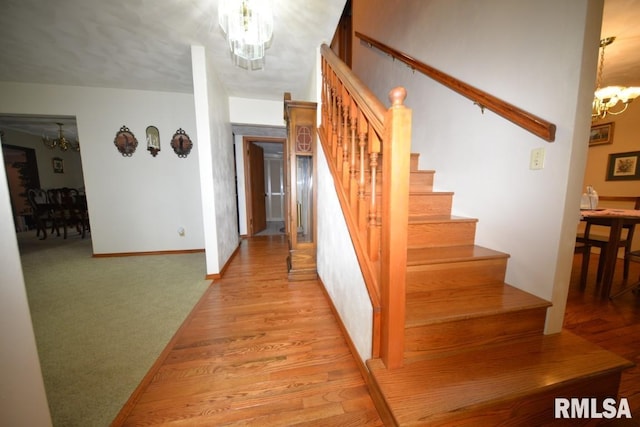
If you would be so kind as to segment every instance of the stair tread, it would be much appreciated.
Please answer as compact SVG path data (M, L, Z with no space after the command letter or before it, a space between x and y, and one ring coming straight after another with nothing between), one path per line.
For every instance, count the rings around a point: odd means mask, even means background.
M625 359L607 351L567 331L552 335L542 335L520 340L516 346L512 343L483 347L466 352L423 360L388 371L380 359L372 359L367 362L374 380L380 388L399 425L408 425L419 420L422 424L428 424L430 419L441 418L473 406L493 404L518 398L571 383L581 378L618 371L634 365Z
M409 194L412 195L421 195L442 196L449 196L454 194L453 192L437 191L430 191L414 190L410 190Z
M463 217L451 215L421 215L415 214L413 215L409 215L409 224L424 223L450 222L477 222L478 220L474 218Z
M448 289L439 289L432 291L415 292L407 295L406 310L406 328L416 327L448 321L453 321L536 308L549 307L552 303L504 283L494 283L473 287L456 287Z
M407 266L430 264L459 262L483 259L508 258L508 254L477 245L460 245L462 246L438 247L420 247L408 248L407 253Z

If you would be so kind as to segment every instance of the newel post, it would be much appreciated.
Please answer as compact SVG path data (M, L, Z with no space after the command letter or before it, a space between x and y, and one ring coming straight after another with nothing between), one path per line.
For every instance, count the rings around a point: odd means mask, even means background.
M397 86L388 94L392 104L385 114L382 154L383 177L382 182L381 273L380 281L382 314L381 347L381 357L388 369L399 368L403 363L406 302L406 272L409 192L411 135L411 110L405 107L406 89Z

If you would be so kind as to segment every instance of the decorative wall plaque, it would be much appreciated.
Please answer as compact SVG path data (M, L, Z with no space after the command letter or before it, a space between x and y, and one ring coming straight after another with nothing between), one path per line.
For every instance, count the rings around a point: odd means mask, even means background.
M127 157L131 157L137 148L138 142L134 135L126 126L122 126L119 131L118 131L114 140L114 143L118 150L123 156Z
M182 128L179 128L173 136L170 144L176 154L181 158L186 158L190 152L193 146L193 144L189 137Z

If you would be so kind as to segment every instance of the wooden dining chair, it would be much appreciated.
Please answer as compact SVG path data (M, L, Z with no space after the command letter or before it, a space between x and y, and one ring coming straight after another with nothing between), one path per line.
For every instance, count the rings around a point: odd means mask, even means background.
M610 296L610 300L628 292L634 292L635 294L639 294L640 288L640 278L639 276L638 281L624 288L616 294ZM640 263L640 250L636 251L629 252L629 260L632 262L636 262Z
M588 221L583 233L579 233L576 237L576 246L580 245L585 247L580 251L583 253L583 270L587 268L590 256L591 248L595 247L599 248L601 254L605 252L607 248L609 239L608 235L602 235L591 233L591 225ZM618 247L624 249L623 279L628 279L631 256L630 256L635 228L635 224L623 226L622 236L619 243ZM633 209L640 210L640 197L628 196L600 196L598 201L613 202L633 203ZM599 258L596 282L601 283L604 267L605 256L600 256ZM584 276L582 280L586 280L586 270Z
M51 225L51 234L56 230L58 237L60 234L58 224L49 202L47 194L45 190L38 188L31 188L27 190L27 198L30 204L32 212L32 217L36 225L36 237L40 237L40 241L47 238L47 227Z

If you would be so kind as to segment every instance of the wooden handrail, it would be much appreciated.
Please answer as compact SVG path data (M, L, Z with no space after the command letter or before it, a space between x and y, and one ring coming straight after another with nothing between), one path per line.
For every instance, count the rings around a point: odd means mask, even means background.
M354 34L364 42L405 63L411 68L420 72L478 104L481 109L488 109L548 142L553 142L555 139L556 125L525 111L513 105L483 91L467 84L416 59L404 53L386 45L357 31Z

